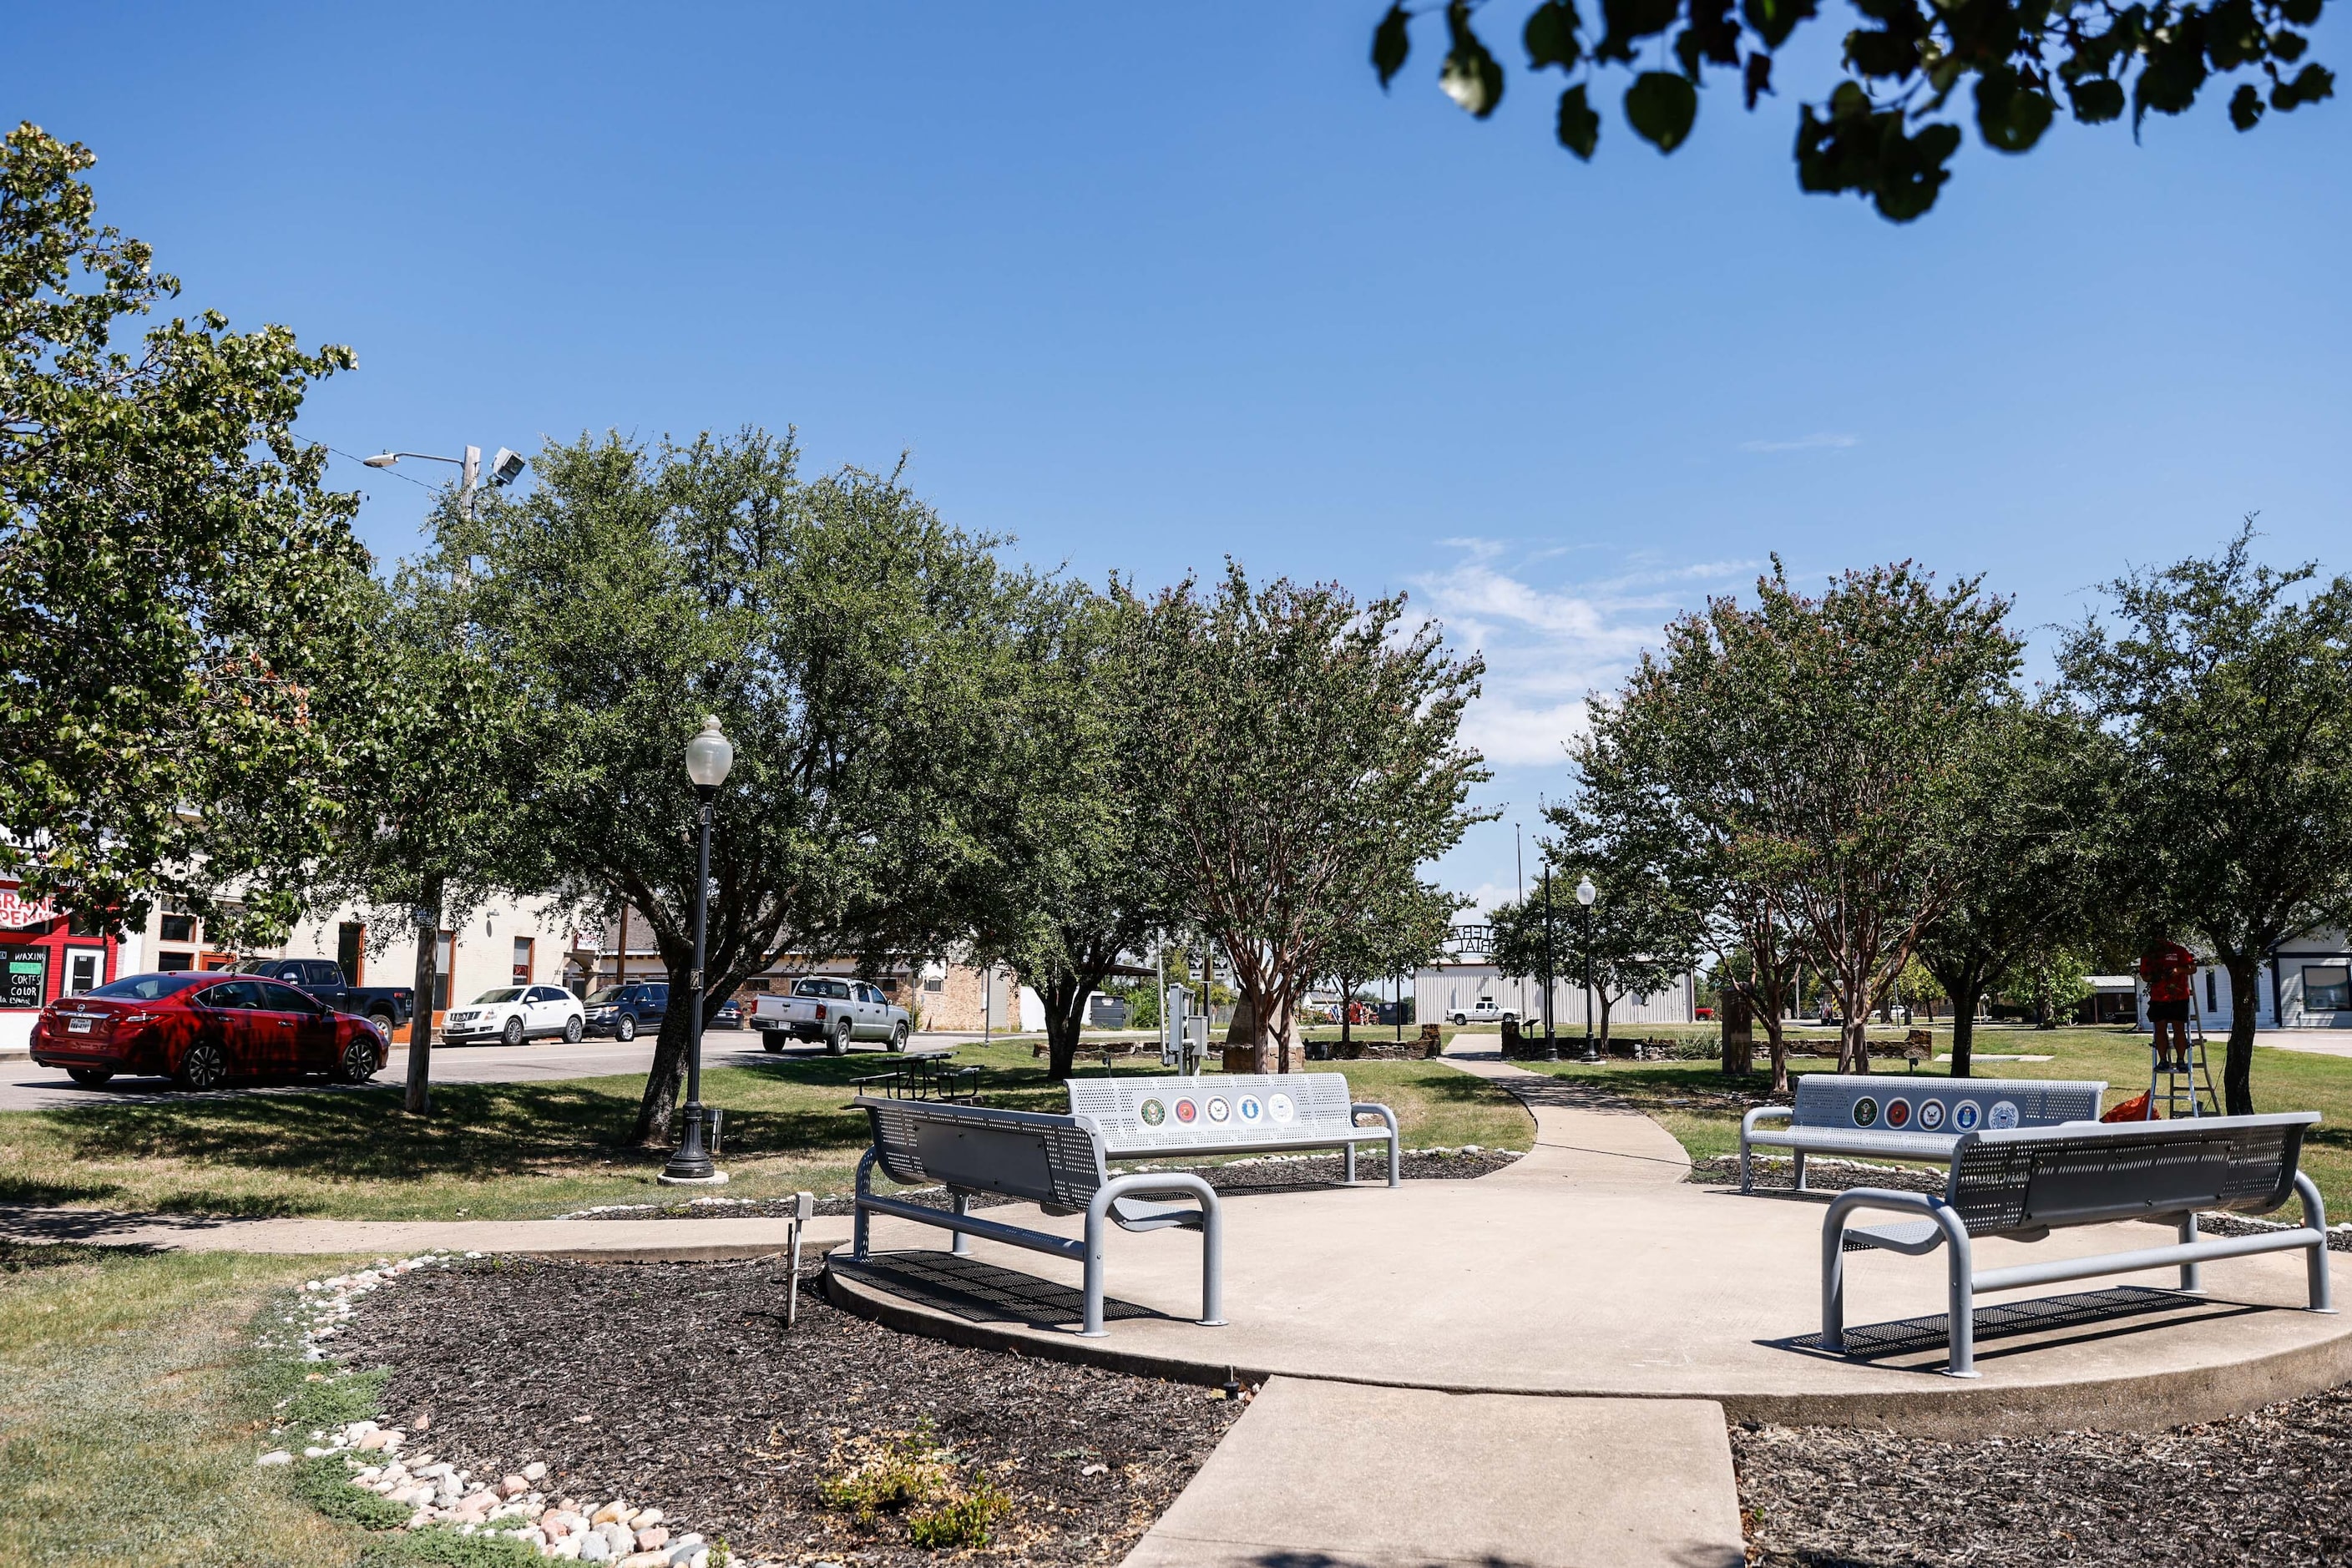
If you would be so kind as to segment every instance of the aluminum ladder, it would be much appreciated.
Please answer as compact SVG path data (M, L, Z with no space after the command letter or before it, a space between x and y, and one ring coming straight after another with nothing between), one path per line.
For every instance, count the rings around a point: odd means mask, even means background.
M2186 1035L2189 1060L2186 1066L2167 1065L2166 1055L2159 1055L2158 1039L2151 1024L2151 1070L2147 1104L2148 1119L2221 1115L2221 1105L2209 1072L2201 1005L2192 992L2190 1020Z

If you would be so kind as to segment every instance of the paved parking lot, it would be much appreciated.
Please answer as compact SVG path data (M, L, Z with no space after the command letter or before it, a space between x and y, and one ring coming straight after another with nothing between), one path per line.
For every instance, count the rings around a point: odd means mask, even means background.
M551 1042L509 1048L499 1045L441 1046L434 1050L433 1075L436 1082L517 1082L645 1072L650 1065L655 1042L650 1036L627 1043L589 1039L577 1044ZM118 1078L103 1089L90 1089L70 1083L62 1069L45 1068L22 1057L0 1061L0 1110L33 1110L127 1097L173 1099L180 1093L166 1079ZM780 1058L764 1052L754 1030L725 1030L708 1033L704 1045L706 1067L743 1066L822 1054L821 1046L792 1046ZM242 1087L222 1092L311 1092L341 1087L308 1080L296 1083ZM924 1033L910 1042L915 1051L945 1049L978 1037ZM376 1085L401 1083L407 1070L407 1051L396 1046ZM883 1060L887 1053L862 1047L853 1053Z

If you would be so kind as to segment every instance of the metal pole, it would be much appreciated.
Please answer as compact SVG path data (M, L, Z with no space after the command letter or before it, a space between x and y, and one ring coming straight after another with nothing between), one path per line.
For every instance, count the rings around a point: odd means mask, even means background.
M1583 957L1585 1044L1584 1060L1593 1062L1599 1059L1594 1040L1592 1025L1593 1000L1591 963L1591 906L1582 904Z
M1543 1020L1545 1043L1544 1060L1556 1062L1559 1058L1554 1028L1553 998L1556 967L1553 936L1553 911L1548 863L1544 868L1542 888L1544 902L1544 970Z
M698 785L699 826L698 866L695 901L693 966L689 977L687 1105L684 1109L685 1121L679 1146L663 1173L665 1181L710 1181L717 1173L705 1147L702 1108L699 1098L705 986L704 972L712 819L716 785Z

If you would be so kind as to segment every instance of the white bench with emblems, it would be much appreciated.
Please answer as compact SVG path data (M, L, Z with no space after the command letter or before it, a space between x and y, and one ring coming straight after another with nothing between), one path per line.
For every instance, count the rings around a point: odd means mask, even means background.
M2106 1084L2103 1081L1978 1079L1812 1073L1799 1079L1792 1106L1757 1107L1744 1116L1739 1148L1740 1190L1752 1191L1750 1147L1779 1147L1792 1151L1796 1190L1806 1188L1805 1163L1807 1153L1866 1156L1949 1164L1961 1138L1969 1132L2008 1131L2098 1121Z
M1400 1184L1402 1151L1395 1114L1385 1105L1353 1101L1344 1075L1330 1073L1268 1075L1216 1074L1190 1077L1122 1077L1072 1079L1068 1083L1071 1114L1087 1118L1099 1130L1107 1159L1128 1160L1337 1148L1344 1151L1346 1180L1353 1184L1357 1144L1385 1142L1388 1152L1388 1185ZM1359 1125L1357 1118L1376 1115L1380 1126Z

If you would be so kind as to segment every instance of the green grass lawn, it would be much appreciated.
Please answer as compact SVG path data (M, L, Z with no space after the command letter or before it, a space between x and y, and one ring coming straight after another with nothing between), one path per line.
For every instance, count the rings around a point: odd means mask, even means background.
M1696 1159L1736 1153L1740 1115L1761 1094L1769 1079L1761 1071L1743 1079L1726 1079L1716 1062L1608 1064L1528 1063L1532 1069L1570 1077L1599 1077L1666 1127ZM2147 1037L2121 1027L2083 1027L2042 1031L2022 1026L1979 1026L1975 1030L1973 1076L1979 1078L2103 1079L2109 1085L2105 1102L2111 1107L2147 1089L2150 1055ZM2252 1063L2252 1089L2257 1110L2318 1110L2325 1119L2305 1143L2303 1164L2319 1184L2334 1218L2352 1218L2352 1059L2257 1047ZM1791 1074L1832 1070L1834 1058L1793 1057ZM2208 1042L2215 1087L2220 1088L2224 1041L2218 1036ZM1949 1026L1940 1024L1933 1029L1938 1053L1949 1053ZM2047 1055L2048 1061L1987 1060L1992 1055ZM1920 1066L1920 1076L1948 1074L1948 1062ZM1906 1070L1900 1058L1874 1069L1900 1074ZM1874 1034L1900 1039L1902 1029L1874 1026ZM1807 1030L1805 1036L1830 1038L1828 1031ZM1763 1041L1759 1032L1758 1060L1763 1059Z
M346 1565L355 1563L365 1539L357 1530L328 1521L293 1495L286 1470L256 1468L267 1419L289 1374L284 1363L263 1363L249 1348L253 1313L276 1292L340 1267L334 1260L216 1254L146 1255L77 1245L27 1246L0 1242L0 1563L108 1568L155 1565Z
M678 1194L656 1183L662 1157L614 1146L632 1121L643 1079L625 1076L503 1085L437 1085L432 1119L407 1117L394 1086L363 1092L242 1094L201 1100L98 1100L64 1108L0 1114L0 1201L197 1214L429 1219L544 1217L593 1205L674 1200ZM864 1115L850 1107L851 1079L888 1069L895 1058L869 1053L710 1070L704 1078L705 1102L726 1109L727 1196L763 1198L799 1190L846 1192L867 1136ZM1391 1104L1409 1145L1528 1147L1533 1123L1507 1094L1434 1062L1344 1063L1358 1097ZM1022 1042L964 1047L955 1060L981 1067L983 1100L1015 1109L1064 1110L1067 1099ZM1116 1072L1157 1073L1156 1059L1120 1058Z

